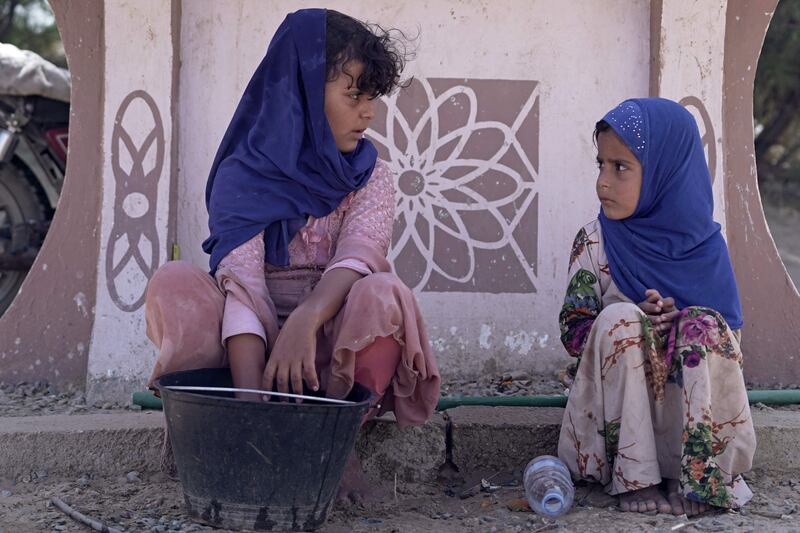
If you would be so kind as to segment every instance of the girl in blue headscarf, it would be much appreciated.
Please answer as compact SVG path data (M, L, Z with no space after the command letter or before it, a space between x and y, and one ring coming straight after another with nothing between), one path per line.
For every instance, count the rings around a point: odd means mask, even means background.
M570 369L571 388L560 435L559 454L576 477L602 483L609 494L619 496L622 511L654 511L693 515L713 507L739 508L753 496L740 475L751 467L756 442L743 377L739 336L742 320L737 287L725 242L713 217L712 184L694 117L680 105L667 99L651 98L624 101L596 124L595 135L599 173L595 189L602 206L598 218L582 228L574 241L569 263L569 284L560 317L562 343L577 361Z
M146 300L147 333L160 350L149 384L164 373L199 368L230 367L235 387L302 393L305 388L336 398L346 397L356 381L372 389L383 411L393 410L400 425L422 424L432 413L439 396L439 374L414 295L390 270L387 255L394 219L394 178L364 134L374 116L375 98L396 89L405 57L389 33L332 10L305 9L288 15L276 32L263 59L246 88L213 162L206 191L210 235L202 247L210 256L210 274L186 262L167 262L150 280ZM352 488L356 468L352 461L342 486L345 494ZM258 395L239 394L243 398L261 401ZM169 468L170 451L165 448L165 466Z

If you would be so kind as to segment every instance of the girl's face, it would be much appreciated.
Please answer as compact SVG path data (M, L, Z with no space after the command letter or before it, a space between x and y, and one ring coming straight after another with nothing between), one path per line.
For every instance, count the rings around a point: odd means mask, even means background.
M363 72L364 66L362 62L353 60L345 64L335 80L327 82L325 88L324 107L326 116L334 137L336 145L340 152L345 153L354 151L358 143L374 116L374 99L372 95L361 92L357 86L357 81Z
M613 131L608 130L598 134L597 143L598 152L597 157L599 172L596 184L596 191L602 205L603 212L608 219L615 220L625 219L633 214L637 207L642 185L642 168L637 158Z

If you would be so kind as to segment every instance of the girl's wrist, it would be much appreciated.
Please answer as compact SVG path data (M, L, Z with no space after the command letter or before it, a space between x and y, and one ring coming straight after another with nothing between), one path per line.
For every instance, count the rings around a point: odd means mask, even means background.
M322 326L323 321L321 310L317 309L311 302L306 301L295 309L295 310L291 315L301 320L302 324L313 326L315 330Z

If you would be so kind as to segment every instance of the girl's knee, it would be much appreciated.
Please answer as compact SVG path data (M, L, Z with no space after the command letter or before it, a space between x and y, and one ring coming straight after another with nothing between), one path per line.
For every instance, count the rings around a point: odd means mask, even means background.
M149 281L149 285L168 285L187 278L191 276L196 275L197 267L187 261L168 261L158 268Z
M638 322L644 314L637 305L629 302L618 302L604 307L598 316L596 320L608 323L616 323L621 321L630 322Z
M205 292L215 287L213 280L208 273L187 261L169 261L158 268L151 278L148 283L146 297L149 300L165 293L173 296L179 293L188 292Z
M679 321L684 321L688 319L696 319L699 317L706 317L710 319L714 319L718 324L727 324L723 316L717 311L711 308L699 306L690 306L683 309L680 316Z
M380 272L367 275L359 280L352 286L350 296L364 296L379 295L397 292L410 292L410 290L395 274L384 272Z
M633 303L625 302L619 302L604 307L596 318L592 327L601 331L612 331L617 329L624 323L626 331L632 331L627 328L634 327L633 333L641 332L641 319L643 314L640 308Z
M716 345L726 337L726 331L730 329L721 314L715 310L705 307L694 306L683 309L677 322L677 326L680 336L680 340L682 344L695 344L704 345L710 347Z

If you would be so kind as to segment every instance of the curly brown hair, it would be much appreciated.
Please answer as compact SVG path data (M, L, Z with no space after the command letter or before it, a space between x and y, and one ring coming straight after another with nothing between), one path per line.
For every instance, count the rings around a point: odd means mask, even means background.
M389 94L401 85L400 76L407 62L413 54L408 50L408 38L398 29L385 29L376 24L368 24L331 9L326 12L326 81L334 81L342 73L350 76L344 65L354 60L364 63L364 70L358 80L353 80L360 91L376 97Z

